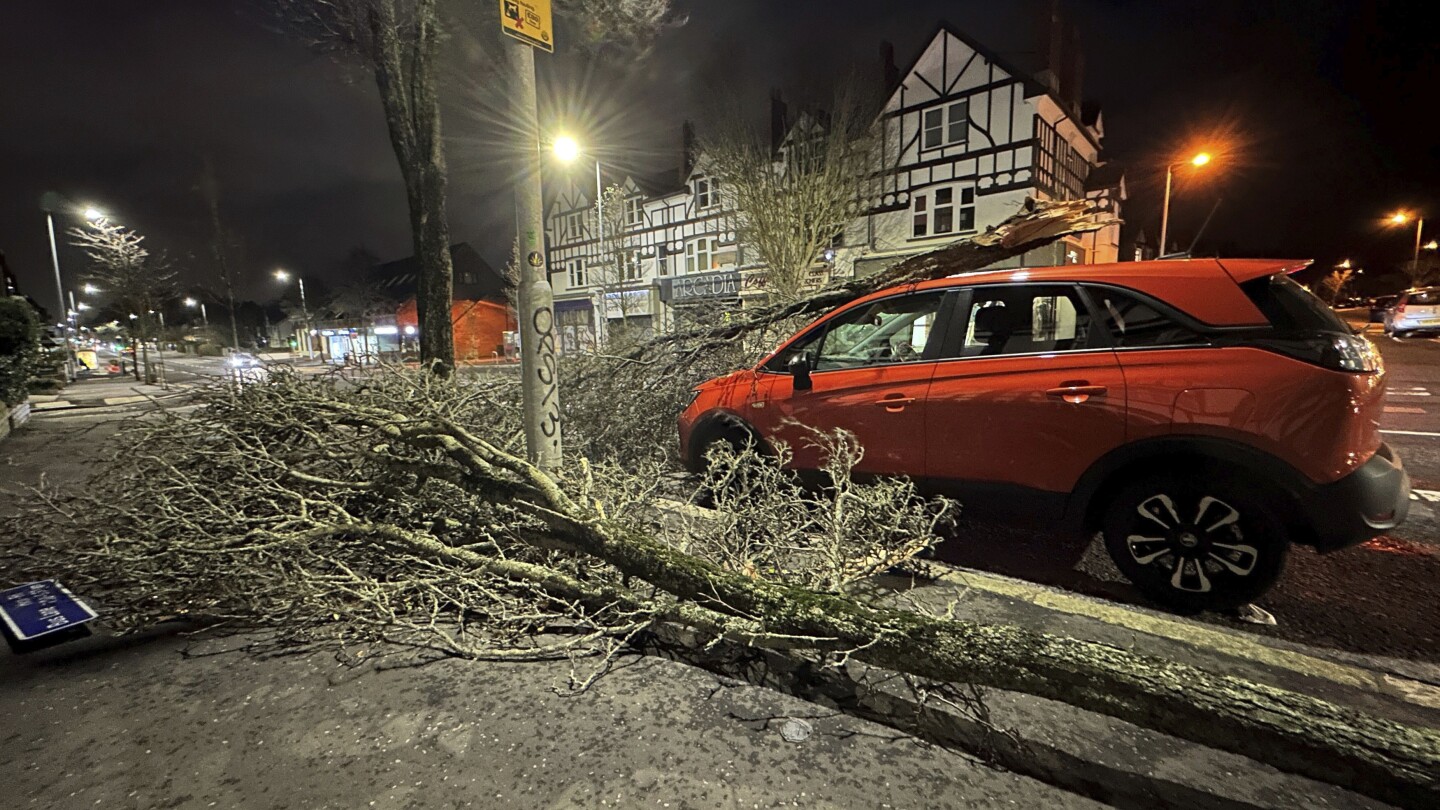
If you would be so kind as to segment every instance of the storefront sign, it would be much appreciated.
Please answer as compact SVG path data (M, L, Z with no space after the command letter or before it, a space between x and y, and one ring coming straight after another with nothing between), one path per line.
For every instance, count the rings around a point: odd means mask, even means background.
M741 274L737 271L721 271L665 279L666 284L662 291L662 299L674 304L683 304L710 299L738 297L741 289Z

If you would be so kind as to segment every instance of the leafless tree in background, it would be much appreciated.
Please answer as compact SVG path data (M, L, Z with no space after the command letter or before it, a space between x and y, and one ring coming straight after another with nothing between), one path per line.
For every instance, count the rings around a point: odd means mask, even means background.
M156 316L168 299L174 298L176 273L163 256L154 254L143 245L145 237L128 228L105 220L68 230L71 243L85 252L90 264L87 280L100 288L101 294L118 304L124 314L134 316L128 322L130 334L138 341L147 381L153 376L148 353L148 341L160 337L159 323ZM140 379L140 369L137 365L135 378Z
M233 268L230 249L233 234L224 227L220 212L218 181L215 174L212 161L207 156L198 187L206 203L212 228L211 241L211 253L224 286L227 300L232 340L231 344L236 350L240 349L234 292Z
M746 125L744 116L737 114L720 115L702 136L701 167L717 181L722 204L734 217L738 238L746 248L753 249L766 269L766 288L777 302L793 301L808 287L822 286L825 279L812 277L822 256L866 201L876 159L869 109L854 92L839 93L831 111L801 113L779 146L773 144L770 136Z

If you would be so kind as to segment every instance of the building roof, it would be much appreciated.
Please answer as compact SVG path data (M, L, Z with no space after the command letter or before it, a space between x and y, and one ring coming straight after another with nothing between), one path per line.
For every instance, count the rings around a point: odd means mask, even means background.
M454 300L484 300L501 303L506 301L505 289L507 285L505 278L484 260L476 250L466 242L453 244L450 249L453 268ZM375 284L400 301L415 296L418 289L418 261L412 256L378 265L372 270L371 277Z

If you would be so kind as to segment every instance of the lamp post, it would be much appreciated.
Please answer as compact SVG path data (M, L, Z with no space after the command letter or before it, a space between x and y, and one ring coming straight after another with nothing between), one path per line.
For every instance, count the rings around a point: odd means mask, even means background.
M1168 236L1168 221L1174 168L1182 163L1187 162L1198 169L1211 161L1212 157L1208 152L1200 152L1188 160L1174 163L1167 164L1166 171L1166 180L1162 211L1162 222L1158 255L1165 255Z
M597 157L591 156L595 163L596 206L597 210L596 246L597 256L603 268L605 260L604 255L604 210L602 173L601 162ZM582 155L577 141L569 136L561 136L554 139L553 150L555 155L562 163L571 164ZM596 341L604 344L608 332L608 312L604 290L604 276L602 275L602 286L597 298L595 313ZM620 284L623 305L624 281L621 277Z
M75 375L74 345L70 333L75 310L73 292L70 295L70 308L66 308L66 297L59 263L57 242L55 234L54 215L58 209L75 209L67 204L60 195L53 192L48 192L42 195L41 206L46 215L47 229L57 294L58 312L66 314L65 323L59 324L64 333L65 345L65 373L67 381L74 381ZM99 222L105 218L105 213L94 207L86 207L78 210L89 222Z
M1412 267L1417 285L1419 278L1419 255L1422 245L1422 238L1424 219L1420 217L1415 217L1416 223L1415 239L1412 260ZM1392 224L1403 225L1407 223L1411 217L1411 213L1400 211L1393 214L1389 219ZM1426 249L1431 249L1429 245L1425 245Z
M209 327L208 320L208 314L206 310L206 305L192 297L187 297L183 303L188 307L193 308L198 306L202 315L202 321L205 328L208 332Z
M314 355L313 343L310 338L310 319L308 313L308 306L306 302L305 288L302 276L296 275L302 307L303 325L303 332L308 358L314 360ZM287 282L291 275L285 270L277 269L274 273L275 278L283 282Z

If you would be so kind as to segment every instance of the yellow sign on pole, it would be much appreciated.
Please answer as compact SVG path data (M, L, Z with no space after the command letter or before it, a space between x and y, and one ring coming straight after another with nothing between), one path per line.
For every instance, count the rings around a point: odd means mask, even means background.
M550 0L500 0L500 11L502 30L508 35L550 53L554 52L551 6Z

